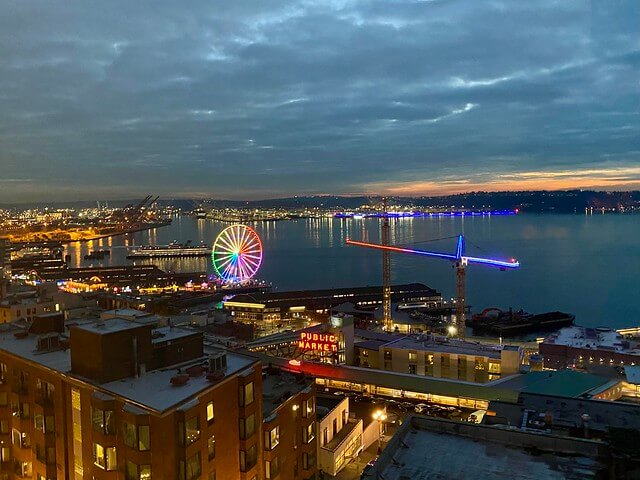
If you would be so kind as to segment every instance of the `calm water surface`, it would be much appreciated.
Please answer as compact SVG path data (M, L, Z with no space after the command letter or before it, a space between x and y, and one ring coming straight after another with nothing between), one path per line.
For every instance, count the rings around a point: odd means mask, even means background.
M522 214L515 216L425 218L391 220L391 244L412 244L417 248L454 252L456 234L465 233L468 254L506 259L513 256L521 262L521 270L503 272L489 267L471 266L467 275L467 296L474 312L490 306L522 308L533 313L558 309L574 313L580 325L623 327L640 325L640 240L640 215L546 215ZM381 257L380 252L344 245L346 237L379 243L379 219L307 219L305 220L257 223L253 226L262 238L264 246L263 264L258 277L271 282L279 290L381 285ZM74 265L127 264L125 246L153 243L166 244L173 240L213 243L216 235L229 224L189 217L176 217L172 225L149 231L68 246ZM448 262L409 255L392 254L392 275L394 283L421 282L441 291L445 297L453 297L455 290L454 271ZM188 271L212 271L209 259L144 260L161 268ZM113 254L103 262L82 260L85 253L97 248L110 248Z

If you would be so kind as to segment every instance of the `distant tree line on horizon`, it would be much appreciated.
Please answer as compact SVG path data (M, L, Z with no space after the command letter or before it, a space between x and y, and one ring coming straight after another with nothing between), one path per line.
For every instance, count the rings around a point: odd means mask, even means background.
M585 208L627 210L640 211L640 191L617 191L567 190L565 191L511 191L493 192L479 191L453 195L408 197L393 196L387 197L389 205L393 206L423 208L447 206L453 208L506 210L517 209L523 212L572 213L583 213ZM245 201L218 199L182 199L160 198L158 204L162 206L172 205L185 211L193 210L199 207L212 208L288 208L292 209L315 208L342 210L352 210L365 205L382 205L382 195L372 196L310 195L271 199ZM56 208L79 208L96 206L96 201L83 201L81 202L64 202L40 203L36 205L15 205L16 208L51 207ZM112 200L108 203L119 208L136 200Z

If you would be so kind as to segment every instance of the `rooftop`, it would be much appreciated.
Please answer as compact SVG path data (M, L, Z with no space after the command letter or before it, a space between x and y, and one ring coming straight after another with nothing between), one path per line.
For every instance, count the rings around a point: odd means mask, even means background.
M102 389L125 398L140 406L160 412L190 401L199 393L213 386L214 382L209 381L205 374L191 377L185 385L175 386L171 384L171 380L178 372L177 368L172 368L148 372L137 378L129 378L100 385ZM251 366L254 361L252 358L233 353L227 352L227 365L224 371L226 377L222 381L230 375L242 372ZM205 361L206 356L193 363L199 364Z
M597 391L603 388L619 382L612 379L590 374L567 369L556 371L550 371L532 372L522 375L512 376L500 382L500 386L522 392L569 397L575 398L586 395L595 390Z
M546 338L543 343L548 344L564 345L576 348L599 350L606 350L629 354L640 355L640 350L636 342L632 342L625 340L623 336L616 331L608 328L593 328L577 326L573 326L564 328Z
M306 378L302 375L297 375L286 372L276 368L265 367L263 370L262 391L263 417L268 418L284 403L293 396L307 389L312 385L312 381Z
M117 318L111 318L106 320L95 322L89 322L76 325L75 328L86 330L96 334L104 335L123 331L137 329L141 327L141 325L125 319Z
M318 421L319 421L327 415L342 403L346 398L348 403L348 397L343 396L331 395L316 395L316 417Z
M407 350L416 350L434 352L440 352L454 354L472 355L500 359L502 346L496 345L492 345L482 344L478 342L471 342L443 337L427 335L415 335L400 338L384 345L385 348L391 348Z
M355 347L362 349L373 350L378 351L380 347L388 343L384 341L380 340L367 340L365 341L359 342L354 344Z
M625 375L628 383L636 384L640 384L640 366L636 365L637 366L631 366L627 365L624 369Z
M597 460L585 456L575 455L557 455L553 453L538 452L534 454L527 450L510 444L506 439L512 432L493 429L491 435L499 443L482 440L482 435L468 434L464 436L437 430L433 427L423 428L422 421L427 425L427 421L413 417L396 435L376 462L379 477L374 476L365 478L382 478L389 480L466 479L472 480L497 479L514 479L525 480L578 478L582 479L597 478L603 467ZM493 428L471 425L463 425L466 430L474 429L479 430ZM529 434L532 442L536 442L535 436ZM443 423L443 421L432 421L432 423Z
M48 369L68 375L95 386L100 392L123 397L133 404L145 408L161 412L172 407L176 407L189 401L200 392L213 386L215 382L208 381L205 374L191 377L185 385L173 386L170 382L177 372L177 367L149 371L137 378L132 377L103 384L91 380L71 373L71 349L61 350L36 351L38 335L30 334L26 337L18 339L13 334L22 330L11 324L0 324L0 349L31 362L36 363ZM255 362L253 358L235 353L227 352L227 366L224 371L226 377L246 370ZM127 326L134 328L141 328L138 324L122 319L112 319L104 321L104 328L90 323L84 323L77 328L94 329L100 333L126 330ZM188 330L173 328L171 335L187 336L195 333ZM203 357L190 362L190 365L204 363L207 357Z
M155 328L152 333L152 343L156 344L165 342L196 335L201 335L201 332L196 331L182 328L172 327L162 327L158 328Z
M150 317L152 314L142 311L134 309L128 309L127 308L123 309L107 310L101 312L101 318L112 318L116 317L125 318L129 317L134 318Z

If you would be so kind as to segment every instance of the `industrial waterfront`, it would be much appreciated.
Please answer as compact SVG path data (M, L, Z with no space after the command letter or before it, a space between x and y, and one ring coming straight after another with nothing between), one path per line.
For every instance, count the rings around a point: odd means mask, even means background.
M455 246L455 235L465 232L469 254L487 254L498 257L516 257L523 265L519 270L506 272L483 268L470 269L468 275L468 302L476 312L491 306L526 310L535 313L558 309L575 314L577 324L592 326L604 325L619 328L635 325L640 317L636 273L640 268L640 254L633 248L638 222L637 215L552 215L522 214L514 216L423 218L405 218L391 221L391 243L450 252ZM258 222L253 225L264 243L264 257L259 277L273 284L275 290L285 290L380 285L380 253L345 246L346 237L379 241L379 219L337 219L323 218L273 222ZM123 236L110 237L96 241L68 244L67 251L71 256L70 266L117 265L126 263L127 246L146 244L167 244L174 240L212 243L218 233L229 224L186 216L177 216L169 226ZM455 290L454 272L448 264L413 256L392 255L392 283L422 282L442 292L445 298L453 298ZM212 270L210 258L145 259L165 270L196 272ZM84 255L101 248L111 248L112 255L101 261L84 261ZM421 243L431 239L444 239L436 242Z

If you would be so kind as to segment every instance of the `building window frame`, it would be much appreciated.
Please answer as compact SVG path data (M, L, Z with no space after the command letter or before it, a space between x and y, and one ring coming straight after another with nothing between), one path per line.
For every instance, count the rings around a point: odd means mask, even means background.
M265 431L265 436L264 441L266 451L272 450L279 445L280 441L280 429L279 425L274 426L271 430Z

